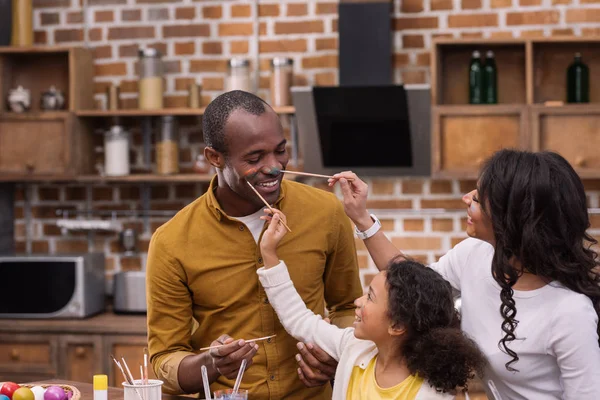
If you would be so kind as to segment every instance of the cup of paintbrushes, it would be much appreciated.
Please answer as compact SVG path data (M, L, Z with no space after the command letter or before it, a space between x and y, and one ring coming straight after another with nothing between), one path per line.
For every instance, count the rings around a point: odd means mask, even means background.
M143 393L144 400L161 400L162 396L162 389L163 381L159 380L151 379L147 379L148 383L144 385L144 380L140 379L133 381L133 385L127 382L122 383L124 390L124 400L139 400L139 392Z

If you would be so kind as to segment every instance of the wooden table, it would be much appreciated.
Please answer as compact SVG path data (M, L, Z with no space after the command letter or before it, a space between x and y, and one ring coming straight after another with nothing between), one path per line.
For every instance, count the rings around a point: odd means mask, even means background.
M31 384L59 384L73 386L77 388L81 393L81 400L93 400L93 383L88 383L71 381L58 379L51 380L48 380L28 383ZM124 390L121 388L112 387L108 386L108 400L124 400ZM162 397L163 400L190 400L190 397L186 396L178 396L163 394Z

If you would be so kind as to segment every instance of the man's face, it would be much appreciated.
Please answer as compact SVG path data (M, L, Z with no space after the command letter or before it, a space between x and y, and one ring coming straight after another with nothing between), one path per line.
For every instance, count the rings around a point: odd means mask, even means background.
M244 199L256 205L264 205L248 184L246 180L262 195L269 204L273 204L278 198L283 174L278 170L285 169L289 160L289 156L286 150L286 142L278 115L269 109L259 117L241 110L234 111L230 116L225 127L225 139L227 150L225 165L222 171L224 180L231 190Z

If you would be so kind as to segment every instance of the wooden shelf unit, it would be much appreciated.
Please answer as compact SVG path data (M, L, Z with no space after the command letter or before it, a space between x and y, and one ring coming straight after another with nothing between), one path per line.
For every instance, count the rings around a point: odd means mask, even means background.
M80 117L136 117L159 116L199 116L204 115L205 107L197 109L183 108L169 108L153 110L126 109L120 110L81 110L76 112L76 115ZM282 115L290 115L295 113L295 108L292 106L287 106L285 107L275 107L273 108L276 113Z
M600 70L600 37L594 38L565 37L560 38L504 39L439 39L433 42L431 63L432 85L432 175L437 178L477 178L482 161L501 148L517 148L525 150L550 150L559 152L573 165L581 176L587 178L600 178L600 158L593 153L600 143L600 81L594 80L594 72ZM487 50L494 50L498 72L498 105L468 105L468 75L471 52L478 49L483 57ZM576 52L582 53L583 60L590 68L590 104L567 104L557 107L543 105L548 101L566 101L566 71Z
M212 179L213 175L207 174L184 174L162 175L148 173L146 174L134 174L122 176L79 175L57 174L58 175L34 176L35 175L26 176L15 174L0 175L0 181L7 182L68 182L91 183L178 183L189 183L193 182L206 183Z

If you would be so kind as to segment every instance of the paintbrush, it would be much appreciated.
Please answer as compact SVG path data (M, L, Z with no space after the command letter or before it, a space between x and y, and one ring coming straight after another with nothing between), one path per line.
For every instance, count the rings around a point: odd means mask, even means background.
M269 339L274 337L277 335L270 335L272 336L267 336L255 339L245 340L246 343L250 343L260 341ZM201 348L200 351L208 350L213 349L222 348L220 347L228 346L224 344L225 345L220 345L208 347Z
M275 168L271 168L268 174L276 176L280 173L285 173L305 176L325 178L330 179L334 177L329 175L311 173L305 172L296 171L284 170L274 167ZM259 168L255 168L246 172L245 177L251 176L255 176L260 170ZM346 178L347 181L352 182L354 178Z
M273 215L275 214L275 211L269 204L260 194L248 180L246 180L246 181L251 188L256 194L263 202ZM287 225L281 218L280 222L291 234L291 230Z

